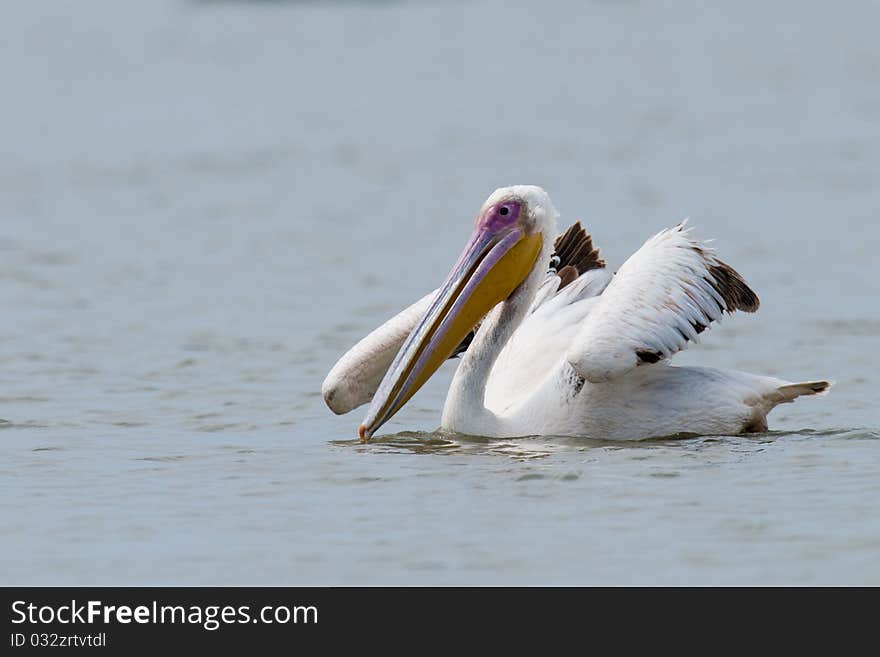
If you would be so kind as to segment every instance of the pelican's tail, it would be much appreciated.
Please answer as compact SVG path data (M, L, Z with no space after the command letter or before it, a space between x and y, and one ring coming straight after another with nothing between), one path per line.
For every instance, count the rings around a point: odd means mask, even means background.
M800 396L825 394L832 385L830 381L807 381L809 382L785 383L776 386L764 393L760 400L753 404L753 414L746 422L743 428L743 432L763 432L768 430L767 414L779 404L792 402Z
M777 392L780 398L776 403L786 403L794 401L797 397L805 395L825 394L832 385L830 381L810 381L808 382L802 382L783 385L777 388Z

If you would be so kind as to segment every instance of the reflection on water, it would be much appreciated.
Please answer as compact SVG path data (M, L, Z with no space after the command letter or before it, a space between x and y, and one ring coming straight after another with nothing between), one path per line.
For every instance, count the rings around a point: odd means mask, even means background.
M226 2L97 0L89 3L11 3L0 25L0 60L6 83L0 177L0 584L305 584L880 583L880 438L874 353L880 326L877 208L880 204L880 67L876 66L877 5L830 5L803 12L799 3L728 3L697 10L683 4L553 2ZM321 402L320 382L338 356L373 326L437 285L461 247L480 202L497 186L520 183L545 185L567 221L583 220L613 268L653 233L686 217L761 294L761 312L728 320L675 360L796 379L831 378L837 383L828 396L777 408L767 435L668 438L638 443L547 437L496 440L435 432L454 363L446 364L369 446L356 441L362 410L337 418ZM515 47L499 46L496 35L517 35Z
M815 438L835 437L851 440L874 440L880 438L880 431L857 429L836 429L822 430L804 429L797 431L773 431L732 436L701 436L694 434L681 434L638 441L625 441L563 436L530 436L500 439L460 434L440 430L433 432L419 432L407 431L376 437L365 445L356 439L328 441L333 445L363 452L385 453L497 455L523 460L546 457L564 452L588 452L595 449L610 450L632 450L635 455L651 450L698 451L718 447L730 451L743 450L760 450L762 445L769 444L780 437L805 436Z

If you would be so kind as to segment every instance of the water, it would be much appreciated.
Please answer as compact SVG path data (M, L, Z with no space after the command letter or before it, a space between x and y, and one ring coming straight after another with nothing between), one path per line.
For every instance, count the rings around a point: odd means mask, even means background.
M6 7L0 27L0 308L0 584L602 584L880 583L880 427L876 346L880 331L877 210L880 205L880 9L874 3L595 3L421 2L23 2ZM446 365L372 446L353 442L362 413L333 417L320 400L320 382L336 358L367 330L441 281L460 250L479 205L495 186L525 182L545 185L567 220L584 219L609 262L617 265L652 233L687 216L762 295L761 312L733 317L676 360L800 379L835 379L831 395L776 409L767 435L624 444L554 438L486 441L434 434L452 367Z

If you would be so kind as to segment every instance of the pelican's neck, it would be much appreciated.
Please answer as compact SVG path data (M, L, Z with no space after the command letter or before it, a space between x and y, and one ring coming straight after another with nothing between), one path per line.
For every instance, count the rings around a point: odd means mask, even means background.
M525 318L543 279L552 249L547 247L548 242L552 247L552 241L545 237L545 244L531 272L519 287L505 300L488 313L481 324L471 344L465 352L452 380L442 414L442 427L449 430L477 435L493 435L498 433L497 427L501 421L497 415L485 406L485 390L495 362L505 346Z

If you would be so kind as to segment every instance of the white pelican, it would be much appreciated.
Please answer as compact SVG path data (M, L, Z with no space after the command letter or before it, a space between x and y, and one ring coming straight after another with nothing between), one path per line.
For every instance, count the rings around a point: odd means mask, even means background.
M441 428L465 434L495 437L538 435L579 436L625 440L686 433L727 434L767 430L767 413L778 404L828 390L829 381L792 382L734 371L668 365L668 360L726 312L758 310L759 299L735 270L720 260L683 223L654 235L614 273L607 270L589 236L577 223L557 239L557 213L544 189L534 186L515 186L497 189L481 207L470 241L442 285L368 335L340 359L323 382L322 393L330 409L341 414L372 400L358 435L365 442L406 403L446 359L463 352L443 409Z

